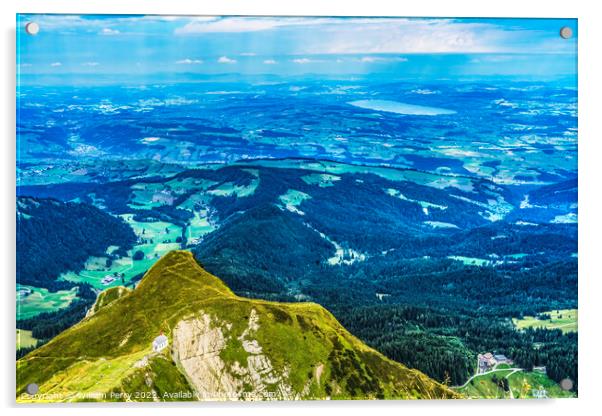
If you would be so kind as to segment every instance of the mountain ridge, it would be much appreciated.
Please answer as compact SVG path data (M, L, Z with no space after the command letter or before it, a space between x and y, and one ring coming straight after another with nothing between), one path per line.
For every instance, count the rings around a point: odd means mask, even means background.
M281 303L238 297L218 278L205 271L188 251L172 251L156 262L134 291L120 291L80 322L17 362L17 398L18 402L112 400L116 401L209 400L257 400L413 398L456 398L458 394L421 373L388 359L364 344L342 327L330 312L319 305L311 303ZM160 351L152 351L152 342L162 332L169 339L169 347ZM33 397L24 392L29 383L39 384L40 392Z

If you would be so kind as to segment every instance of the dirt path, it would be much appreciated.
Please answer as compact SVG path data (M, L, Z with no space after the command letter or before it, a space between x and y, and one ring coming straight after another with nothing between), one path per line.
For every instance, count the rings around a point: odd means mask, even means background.
M517 372L518 371L523 371L523 369L521 368L505 368L503 369L494 369L485 373L476 374L470 377L463 385L459 386L455 386L454 388L458 389L466 387L472 380L476 378L481 376L486 375L497 372L512 370L508 375L503 378L505 378Z

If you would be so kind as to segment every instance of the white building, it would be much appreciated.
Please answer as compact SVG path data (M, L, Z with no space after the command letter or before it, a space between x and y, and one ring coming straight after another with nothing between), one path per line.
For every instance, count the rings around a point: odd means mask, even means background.
M159 352L168 346L168 338L163 334L161 334L153 340L152 344L152 348L154 352Z
M109 275L106 275L101 281L101 282L103 285L107 285L111 283L116 280L113 276Z
M547 374L547 371L546 366L534 366L533 368L533 372L538 372L543 374Z

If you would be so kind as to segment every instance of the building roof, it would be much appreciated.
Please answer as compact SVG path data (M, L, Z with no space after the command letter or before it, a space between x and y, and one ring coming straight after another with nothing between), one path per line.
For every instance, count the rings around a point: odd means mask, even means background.
M153 345L158 345L169 342L168 341L168 338L164 335L163 334L156 337L153 342Z

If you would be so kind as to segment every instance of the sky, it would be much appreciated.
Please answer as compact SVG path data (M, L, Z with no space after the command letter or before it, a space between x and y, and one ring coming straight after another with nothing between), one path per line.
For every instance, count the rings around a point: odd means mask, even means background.
M55 77L66 82L78 76L120 78L116 75L155 79L172 78L180 74L203 77L215 74L272 74L283 77L307 74L321 74L331 76L364 76L379 75L398 78L431 78L440 79L469 76L519 76L536 79L541 78L576 77L578 22L574 19L503 19L403 18L263 17L217 17L86 15L17 15L17 58L18 72L23 79L32 80ZM26 22L37 22L41 28L34 37L25 33ZM562 39L558 33L563 26L569 26L575 35L570 39Z

